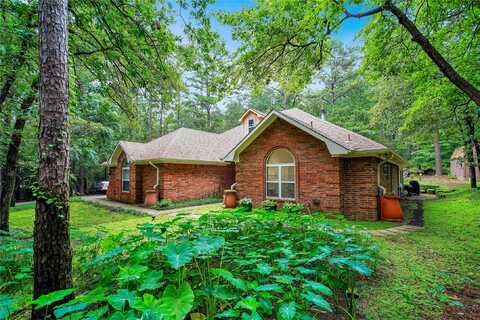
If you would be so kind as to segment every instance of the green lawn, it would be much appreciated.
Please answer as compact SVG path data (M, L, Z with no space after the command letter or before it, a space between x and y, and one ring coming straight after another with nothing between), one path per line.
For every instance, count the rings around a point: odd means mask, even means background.
M88 230L92 230L96 227L101 227L113 231L120 231L124 230L135 229L137 224L147 223L151 221L150 217L132 214L119 211L111 211L84 201L74 200L70 202L71 225L75 228L81 231ZM27 232L32 232L33 228L35 204L29 204L25 205L19 205L12 209L10 220L12 229L20 229Z
M448 195L446 199L425 201L425 230L417 232L388 238L379 238L380 253L384 260L380 265L374 280L366 284L359 292L363 301L362 308L366 319L438 319L446 306L458 304L452 292L458 292L466 286L475 287L480 286L480 192L473 193L462 187L459 191Z
M480 287L480 192L472 193L463 186L456 191L448 194L445 199L425 201L425 226L424 230L407 234L384 238L375 238L380 247L381 261L373 278L366 282L357 290L360 297L360 313L367 319L439 319L448 305L459 305L454 294L467 286ZM140 224L151 222L153 218L120 211L114 211L75 199L71 204L71 218L73 230L79 234L99 228L112 232L133 231ZM11 227L32 232L34 205L21 205L11 211ZM397 225L385 222L346 221L340 217L326 219L319 214L318 219L322 219L336 227L353 226L368 229L382 229ZM218 204L211 207L188 211L194 215L222 209ZM173 215L155 219L158 220L167 218Z

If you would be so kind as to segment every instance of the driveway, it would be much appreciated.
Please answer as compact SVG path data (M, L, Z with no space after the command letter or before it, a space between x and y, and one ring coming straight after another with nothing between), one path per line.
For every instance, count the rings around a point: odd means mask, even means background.
M89 195L87 196L81 196L80 198L85 201L95 203L113 208L118 208L127 210L131 210L149 215L153 217L171 215L180 212L185 212L192 211L190 215L193 219L194 218L198 217L207 211L213 210L217 210L223 208L221 203L210 204L188 207L179 208L163 210L156 210L142 207L137 205L124 203L108 200L105 195Z

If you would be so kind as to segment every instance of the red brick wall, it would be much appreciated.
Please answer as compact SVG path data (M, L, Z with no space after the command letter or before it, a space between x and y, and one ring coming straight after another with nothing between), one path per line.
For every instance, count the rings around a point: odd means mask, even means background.
M349 219L370 220L377 220L377 194L378 190L377 183L377 170L380 159L370 157L364 158L347 158L343 159L343 173L342 192L343 212Z
M236 178L238 194L240 198L249 196L253 201L255 206L260 206L265 197L265 161L271 151L277 148L286 148L294 155L296 162L296 202L310 204L312 210L318 210L334 212L340 212L342 208L341 197L341 184L342 170L341 159L331 157L324 143L279 118L268 128L248 147L240 155L240 160L236 167ZM320 199L320 205L313 205L314 199Z
M376 220L377 216L377 181L376 166L379 161L375 158L355 158L347 159L331 157L324 143L279 118L268 128L248 147L240 155L240 160L236 167L236 179L239 198L246 197L252 198L255 206L260 206L265 197L265 161L271 151L277 148L286 148L295 156L296 164L296 202L310 205L311 209L329 212L343 212L348 218ZM319 206L312 203L317 199L321 200Z
M179 200L201 198L213 195L223 195L223 190L230 187L234 182L234 174L235 170L233 165L224 166L210 165L171 164L161 164L161 182L160 197L175 200Z
M201 198L214 195L223 195L223 190L230 187L234 182L235 170L233 165L201 165L179 164L155 164L159 167L160 177L160 184L158 188L160 194L160 198L167 198L173 200L180 200ZM121 167L125 158L123 153L118 160L119 166L110 169L110 182L107 194L108 199L131 203L143 203L144 199L144 191L151 190L156 183L156 169L150 165L131 165L130 188L130 193L121 192Z
M122 153L117 160L118 166L110 168L109 186L107 192L107 199L131 203L141 202L142 200L141 190L138 190L137 185L137 181L141 181L141 170L137 170L137 166L133 164L130 165L130 192L123 192L122 190L121 173L123 164L126 160L124 153Z

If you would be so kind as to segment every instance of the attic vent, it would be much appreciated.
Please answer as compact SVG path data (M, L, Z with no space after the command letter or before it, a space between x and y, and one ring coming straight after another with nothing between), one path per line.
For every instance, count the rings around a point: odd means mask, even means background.
M351 142L351 135L349 134L347 134L347 142Z

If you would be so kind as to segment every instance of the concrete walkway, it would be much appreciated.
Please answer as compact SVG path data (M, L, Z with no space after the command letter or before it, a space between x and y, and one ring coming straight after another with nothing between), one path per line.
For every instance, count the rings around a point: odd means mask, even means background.
M369 231L370 234L374 236L384 237L386 236L404 234L421 230L424 228L422 227L415 226L409 225L401 225L403 226L399 226L385 229L377 230L373 230Z
M221 204L221 203L208 204L204 205L195 206L179 208L163 210L156 210L142 207L135 205L124 203L108 200L105 195L91 195L87 196L82 196L81 199L85 201L95 203L113 208L118 208L127 210L131 210L149 215L153 217L161 216L165 216L173 214L180 212L187 211L191 210L198 211L218 208ZM189 215L193 218L196 218L203 214L204 212L196 214L195 212Z

